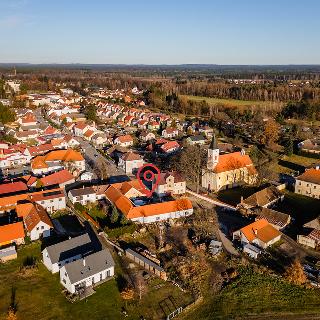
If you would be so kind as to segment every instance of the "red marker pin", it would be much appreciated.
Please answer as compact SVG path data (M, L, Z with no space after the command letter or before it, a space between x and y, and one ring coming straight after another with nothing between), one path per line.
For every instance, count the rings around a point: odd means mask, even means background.
M140 167L137 173L137 178L143 190L147 197L151 197L154 191L157 187L159 183L160 179L160 171L155 165L151 164L145 164L141 167ZM148 182L152 182L152 189L150 190L144 185L143 180ZM143 177L142 181L141 175Z

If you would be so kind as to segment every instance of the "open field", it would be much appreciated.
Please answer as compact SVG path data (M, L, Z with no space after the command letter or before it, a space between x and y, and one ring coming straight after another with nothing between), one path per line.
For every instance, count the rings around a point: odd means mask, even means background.
M232 283L228 285L217 295L208 295L200 307L181 317L183 320L196 319L200 320L219 319L266 319L270 320L287 319L320 319L313 316L318 316L320 311L320 293L319 289L308 289L296 286L283 281L279 278L257 273L248 268L243 270L238 278Z
M181 95L182 97L186 97L187 99L196 101L200 102L204 100L210 105L222 105L226 107L236 107L240 109L240 110L244 110L254 108L278 108L284 104L279 102L261 101L238 100L234 99L223 99L206 97L189 95Z
M36 242L21 248L18 252L18 259L5 264L0 264L0 319L5 319L5 315L10 304L12 293L12 288L15 288L17 308L17 315L18 319L29 320L40 319L44 320L77 319L75 320L88 319L96 320L105 319L123 319L124 315L121 312L121 308L125 307L128 313L127 319L138 319L142 315L148 319L158 319L164 316L160 306L162 300L172 296L179 306L183 303L188 303L192 300L189 295L183 293L177 288L171 284L155 278L150 281L147 292L140 301L138 297L125 303L120 296L117 283L117 277L97 287L95 294L82 301L73 303L68 302L62 293L63 288L59 282L59 275L50 273L41 262L40 242ZM27 275L23 275L20 271L23 261L29 256L35 257L39 260L38 267L32 271ZM117 276L121 275L122 271L117 265L116 270Z

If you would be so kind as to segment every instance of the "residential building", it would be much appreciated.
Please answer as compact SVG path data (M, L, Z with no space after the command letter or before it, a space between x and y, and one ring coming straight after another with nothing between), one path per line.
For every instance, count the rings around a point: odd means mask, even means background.
M1 226L0 227L0 247L12 244L20 245L25 243L24 242L25 234L22 222L18 222L14 223Z
M96 286L100 283L105 281L109 278L114 277L114 270L115 264L110 252L108 249L105 249L86 256L64 265L60 270L60 282L69 292L73 294L81 291L88 287Z
M155 191L158 195L163 196L169 194L185 194L186 192L186 182L185 180L179 173L175 172L162 172L164 173L160 173L160 175L158 183L156 189L155 187Z
M128 147L133 145L133 139L131 135L123 135L125 136L120 136L114 139L114 144L118 145L122 147Z
M124 170L126 174L133 174L144 164L144 160L143 159L139 154L131 152L130 152L123 154L119 159L118 166L123 170Z
M88 203L92 203L97 201L97 199L95 191L92 187L82 187L84 188L70 190L68 193L68 197L73 204L78 203L79 203L83 205L87 205Z
M37 240L41 237L46 237L50 236L51 230L53 229L53 225L50 218L46 212L43 207L38 204L30 203L23 204L18 204L16 210L18 216L23 218L24 225L28 235L32 241Z
M264 249L275 243L281 239L281 232L275 228L265 219L260 219L234 232L233 233L233 240L239 240L244 247L248 243L256 245L261 248Z
M318 165L314 168L308 169L302 174L296 178L295 187L295 193L314 198L319 199L320 199L320 169Z
M167 129L162 130L162 137L166 139L169 139L177 137L179 134L179 133L178 129L170 127L165 128Z
M139 223L150 223L185 217L191 215L193 212L193 207L191 201L187 198L182 198L171 201L148 204L150 202L143 199L143 192L137 179L129 182L112 184L106 191L106 197L112 204L116 206L121 213L126 216L126 218Z
M43 262L47 269L53 273L59 272L60 268L66 264L76 260L80 259L85 256L92 254L95 250L94 246L88 234L87 233L82 235L69 239L47 247L42 251Z
M207 139L202 135L197 135L195 136L191 136L186 139L188 144L193 145L204 145L207 141Z

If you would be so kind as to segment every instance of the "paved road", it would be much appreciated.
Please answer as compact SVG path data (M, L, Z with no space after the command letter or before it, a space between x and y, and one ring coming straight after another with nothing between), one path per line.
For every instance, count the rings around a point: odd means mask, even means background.
M126 176L125 172L121 169L116 166L114 162L108 159L100 153L87 141L81 137L76 137L75 139L80 143L82 150L83 148L85 158L87 159L90 164L91 162L91 167L99 169L97 171L103 172L106 171L108 177L115 176Z
M223 202L219 200L210 198L199 194L187 189L186 191L189 195L190 194L195 197L205 201L209 203L213 204L219 207L221 207L235 211L236 211L236 209L235 207Z

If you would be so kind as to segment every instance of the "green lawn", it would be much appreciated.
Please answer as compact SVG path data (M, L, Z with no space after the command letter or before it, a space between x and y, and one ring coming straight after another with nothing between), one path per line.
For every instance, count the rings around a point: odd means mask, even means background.
M5 316L10 303L12 287L16 288L16 293L17 313L18 319L29 320L41 319L42 320L64 319L73 320L89 319L93 320L104 319L124 319L120 309L126 305L120 296L117 284L116 279L111 280L97 287L96 293L87 299L72 304L68 302L62 293L63 288L59 282L59 274L52 275L41 262L40 242L38 242L22 247L18 252L18 259L7 263L0 266L0 319ZM154 279L149 286L148 292L141 301L137 299L130 301L126 306L129 316L125 319L139 319L139 315L143 315L148 319L158 319L161 313L159 302L169 296L172 295L178 303L190 301L190 297L169 283ZM22 276L19 270L27 256L36 256L39 262L37 270L36 268L30 276ZM118 266L116 270L117 275L122 272ZM161 288L154 287L159 283L163 284Z
M291 314L295 315L308 314L319 314L320 310L320 289L307 289L293 285L265 274L259 274L254 272L250 269L244 269L237 280L225 287L217 296L208 295L200 306L182 317L184 320L193 319L201 320L208 319L265 319L274 320L279 319L281 315ZM299 320L299 317L294 318Z

